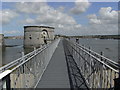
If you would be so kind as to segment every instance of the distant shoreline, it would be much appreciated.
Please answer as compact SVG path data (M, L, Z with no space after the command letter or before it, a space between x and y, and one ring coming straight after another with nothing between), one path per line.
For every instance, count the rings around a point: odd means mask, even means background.
M61 37L72 38L92 38L105 39L120 39L120 35L88 35L84 36L63 36Z
M120 39L120 35L93 35L79 36L71 36L59 35L55 35L57 36L69 38L92 38L105 39ZM24 39L24 36L5 36L4 39Z
M5 36L4 39L24 39L24 36Z

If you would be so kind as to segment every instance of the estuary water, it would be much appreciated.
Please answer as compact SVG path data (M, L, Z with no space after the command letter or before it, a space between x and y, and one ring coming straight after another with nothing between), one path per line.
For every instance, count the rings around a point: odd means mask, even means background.
M89 47L94 51L98 53L103 52L104 54L104 56L117 62L118 60L118 40L110 39L79 39L79 41L81 45L86 45L84 46ZM22 56L21 52L25 51L23 47L23 40L21 39L5 39L5 45L9 46L7 48L6 46L3 50L2 48L2 64L4 65L11 62L12 61L16 59L17 59ZM75 39L72 40L75 41ZM13 46L15 47L10 47ZM1 47L0 49L1 51Z
M9 63L14 60L17 59L23 55L20 53L24 51L23 46L23 40L21 39L5 39L5 45L9 47L7 47L3 48L2 53L2 63L3 65Z

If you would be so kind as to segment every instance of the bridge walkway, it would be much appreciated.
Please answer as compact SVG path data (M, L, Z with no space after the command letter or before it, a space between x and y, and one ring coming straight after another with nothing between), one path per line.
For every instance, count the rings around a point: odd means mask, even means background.
M70 88L69 78L68 73L67 66L65 58L64 48L63 47L62 41L61 39L60 43L59 43L57 48L52 57L50 62L49 62L48 66L43 75L40 81L37 86L37 88Z

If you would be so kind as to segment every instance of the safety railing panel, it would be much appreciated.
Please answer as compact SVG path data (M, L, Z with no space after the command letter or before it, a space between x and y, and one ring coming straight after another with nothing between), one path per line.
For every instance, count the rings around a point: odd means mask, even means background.
M69 51L75 60L75 61L77 64L80 70L86 81L86 82L90 88L113 88L114 86L114 79L117 78L118 78L119 74L119 64L95 52L81 45L71 41L67 40L66 41L67 47L69 50Z
M0 69L1 74L0 74L1 79L0 77L0 88L9 88L7 89L12 88L35 88L40 80L50 60L56 48L57 47L60 40L61 39L58 39L49 44L44 46L43 47L38 49L34 49L34 51L26 55L22 54L22 57L8 64L1 68ZM2 74L3 77L1 77Z

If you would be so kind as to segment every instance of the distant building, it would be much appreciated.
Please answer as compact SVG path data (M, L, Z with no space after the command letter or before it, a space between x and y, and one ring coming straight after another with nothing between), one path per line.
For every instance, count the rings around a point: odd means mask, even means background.
M0 46L3 46L4 44L4 35L2 34L0 34Z
M24 46L27 47L33 47L31 46L36 47L40 47L42 45L49 43L54 40L54 28L53 27L43 26L24 26Z

